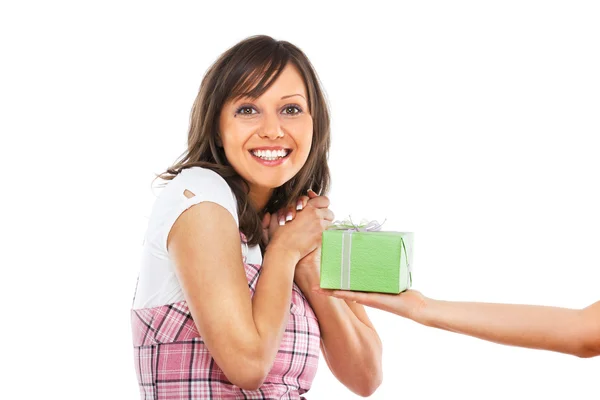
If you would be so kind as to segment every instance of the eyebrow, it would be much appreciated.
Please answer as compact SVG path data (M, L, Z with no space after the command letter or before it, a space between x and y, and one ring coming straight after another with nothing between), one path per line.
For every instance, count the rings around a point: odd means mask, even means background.
M299 96L305 99L306 100L301 94L293 94L291 95L284 96L280 99L284 99L295 96Z

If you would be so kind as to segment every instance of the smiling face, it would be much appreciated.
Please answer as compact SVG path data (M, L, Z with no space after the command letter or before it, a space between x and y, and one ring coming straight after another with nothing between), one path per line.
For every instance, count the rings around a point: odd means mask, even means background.
M293 64L288 63L274 83L258 98L243 97L227 101L223 107L219 118L220 138L227 159L232 166L249 185L251 194L263 193L260 197L268 197L273 189L282 185L294 177L304 165L310 153L313 133L313 121L309 111L306 87L301 75Z

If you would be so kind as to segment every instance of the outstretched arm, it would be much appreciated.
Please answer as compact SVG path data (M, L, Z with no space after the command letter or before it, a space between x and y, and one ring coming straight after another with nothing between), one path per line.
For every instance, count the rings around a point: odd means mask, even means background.
M427 298L417 291L409 290L399 295L342 291L328 291L320 290L321 293L388 311L413 320L424 325L464 334L500 344L553 351L575 355L579 357L591 357L600 355L600 301L582 309L571 309L545 306L445 301Z

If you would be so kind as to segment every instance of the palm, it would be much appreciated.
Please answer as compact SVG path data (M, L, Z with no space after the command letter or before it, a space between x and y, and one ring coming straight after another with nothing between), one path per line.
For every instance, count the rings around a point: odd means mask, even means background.
M363 305L394 313L403 317L412 318L420 312L426 305L426 298L419 292L415 290L408 290L397 295L391 294L374 293L343 291L335 291L334 296L340 298L347 300L355 301Z
M389 299L391 303L394 307L390 311L394 312L399 315L405 317L410 317L414 315L422 308L425 303L425 298L419 291L413 290L408 290L398 295L394 296Z

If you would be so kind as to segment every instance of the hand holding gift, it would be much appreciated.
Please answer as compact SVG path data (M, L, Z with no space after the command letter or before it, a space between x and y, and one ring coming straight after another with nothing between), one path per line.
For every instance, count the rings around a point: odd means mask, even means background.
M392 313L410 319L417 320L421 315L429 300L418 291L409 289L399 294L375 293L371 293L354 291L336 290L316 289L315 292L326 295L349 301L353 301L366 306L375 308Z
M424 325L471 336L500 344L560 352L586 358L600 355L600 301L581 309L576 309L520 304L446 301L429 298L414 290L408 290L399 294L366 293L353 291L316 289L315 292L387 311L412 320Z

